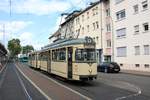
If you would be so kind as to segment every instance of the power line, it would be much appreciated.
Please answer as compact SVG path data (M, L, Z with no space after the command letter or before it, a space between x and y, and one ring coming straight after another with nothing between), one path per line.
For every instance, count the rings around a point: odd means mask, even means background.
M11 18L12 12L12 2L13 1L9 0L9 6L10 10L9 8L10 16Z

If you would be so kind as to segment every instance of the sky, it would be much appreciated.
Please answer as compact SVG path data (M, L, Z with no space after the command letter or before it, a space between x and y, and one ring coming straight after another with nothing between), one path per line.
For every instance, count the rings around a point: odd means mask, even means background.
M20 39L22 47L23 46L28 45L32 45L36 50L40 50L40 48L49 43L49 42L48 38L58 29L60 22L62 12L63 13L70 13L74 10L77 10L86 8L90 2L98 1L96 0L0 0L0 42L4 44L6 47L7 49L7 45L8 41L14 38L16 38Z

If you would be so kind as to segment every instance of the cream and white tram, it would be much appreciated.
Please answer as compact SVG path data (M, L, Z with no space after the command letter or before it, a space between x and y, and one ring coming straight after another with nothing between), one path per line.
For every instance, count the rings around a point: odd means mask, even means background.
M31 53L29 57L31 58L30 59L28 59L33 61L29 61L31 66L36 68L40 68L40 69L48 72L62 77L71 80L92 80L97 78L97 69L96 56L95 43L92 38L88 37L84 38L86 39L68 39L60 40L56 42L46 46L40 51L39 52ZM31 59L32 58L35 59L36 63L35 65L35 61Z

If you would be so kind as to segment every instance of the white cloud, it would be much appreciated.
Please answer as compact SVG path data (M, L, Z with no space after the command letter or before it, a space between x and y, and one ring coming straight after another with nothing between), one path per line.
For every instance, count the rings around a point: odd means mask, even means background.
M28 26L29 25L33 23L30 21L25 21L27 22L23 21L10 21L12 22L6 21L0 21L0 29L1 31L5 30L5 32L9 33L10 32L14 33L18 32Z
M98 0L11 0L12 4L11 2L11 9L12 13L26 14L27 12L27 14L44 15L52 14L54 12L63 12L70 9L71 8L85 8L89 2L96 1ZM10 11L10 5L9 0L1 0L0 3L0 10L3 11L7 12L8 14Z
M11 9L12 13L20 13L20 14L24 13L22 14L26 13L38 15L45 15L50 14L54 12L61 12L67 10L69 7L70 9L70 4L68 2L59 0L12 0L12 2ZM0 3L2 5L4 5L0 7L0 10L7 12L9 12L9 8L8 10L9 7L10 9L8 0L2 0L5 2L1 3L3 2Z
M22 47L23 46L27 45L31 45L35 48L33 49L40 50L41 48L42 47L46 44L44 44L42 43L34 40L35 35L34 37L33 33L28 32L24 32L18 36L15 37L19 39L20 39Z

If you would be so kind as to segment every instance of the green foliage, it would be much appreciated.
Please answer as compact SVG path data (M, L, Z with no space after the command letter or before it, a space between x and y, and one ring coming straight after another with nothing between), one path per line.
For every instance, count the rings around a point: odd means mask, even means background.
M26 54L34 50L33 46L31 45L25 45L27 46L23 46L22 49L23 50L22 53L25 54Z
M19 39L13 39L9 41L8 42L8 49L10 53L10 54L12 57L16 56L21 52L21 48L20 41Z

